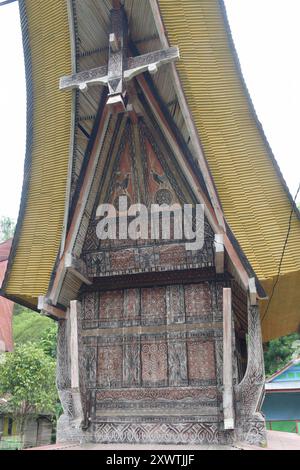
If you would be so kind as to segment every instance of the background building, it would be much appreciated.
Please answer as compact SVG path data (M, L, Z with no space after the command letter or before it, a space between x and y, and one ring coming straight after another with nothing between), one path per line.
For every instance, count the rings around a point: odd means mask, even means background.
M291 432L300 434L300 357L298 359L291 361L282 369L271 376L266 382L265 388L266 394L262 409L267 421L267 428L273 430Z
M14 304L13 302L1 296L0 297L0 352L11 352L13 349L12 320L13 310ZM12 238L0 244L0 289L5 275L9 255L11 248L12 242Z

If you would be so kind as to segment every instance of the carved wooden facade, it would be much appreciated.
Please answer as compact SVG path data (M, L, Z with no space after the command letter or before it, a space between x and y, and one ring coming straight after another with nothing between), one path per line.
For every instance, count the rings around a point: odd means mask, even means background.
M256 305L256 293L250 292L248 286L253 273L221 216L201 171L170 115L164 109L149 77L139 77L126 88L126 101L122 110L106 105L104 93L86 155L78 175L72 174L70 217L64 251L57 264L45 304L49 312L61 310L58 343L58 388L64 411L58 426L58 439L122 443L170 443L174 444L231 443L238 439L257 443L265 441L264 423L259 411L264 378L259 315ZM205 204L204 245L196 250L187 250L185 238L174 238L175 218L171 219L170 237L166 239L152 237L148 226L148 237L136 240L119 238L100 240L97 234L99 204L109 203L115 206L119 222L118 204L120 196L125 197L128 205L142 203L149 209L152 204ZM78 87L84 77L81 73L73 77ZM224 301L224 293L230 291L231 304ZM110 38L110 48L117 48L114 38ZM110 86L108 102L115 96ZM110 60L116 54L110 50Z

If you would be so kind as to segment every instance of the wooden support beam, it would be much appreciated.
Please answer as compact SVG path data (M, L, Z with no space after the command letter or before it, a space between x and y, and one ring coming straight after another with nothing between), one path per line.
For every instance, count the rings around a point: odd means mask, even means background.
M215 264L216 272L219 273L223 273L224 271L224 238L223 234L215 234L214 244L215 254Z
M231 288L223 288L223 402L224 424L224 429L234 429L234 417L233 394L233 373L232 360L233 356L232 351L232 307Z
M71 371L71 388L79 389L79 362L78 339L78 322L77 317L80 306L79 302L75 300L70 302L69 318L70 320L70 349Z
M117 53L120 47L117 37L115 33L111 33L109 36L109 45L112 51Z
M65 258L65 268L73 274L84 283L88 285L92 284L91 280L88 278L87 273L87 269L85 264L84 261L75 257L70 253L66 253Z
M253 305L257 305L257 292L255 279L254 277L249 279L249 291L250 305L255 306Z
M128 39L128 22L125 10L119 0L113 0L112 3L113 8L110 12L111 18L111 31L109 35L109 46L108 63L106 66L102 66L60 78L60 90L68 89L68 90L76 88L85 93L88 92L88 87L98 85L108 86L109 91L107 104L115 113L125 112L126 108L126 100L124 101L126 93L126 88L125 83L129 81L134 77L147 71L153 74L157 73L159 67L167 63L175 61L179 59L179 51L178 47L169 47L159 51L155 51L136 57L127 57Z
M50 304L47 300L45 296L39 296L38 299L38 308L41 312L43 314L59 320L67 318L66 317L66 312L63 310Z
M82 425L84 420L83 405L80 387L79 356L79 344L78 337L79 333L78 318L80 314L81 302L75 300L70 302L69 314L70 330L69 342L70 350L70 372L71 384L72 396L73 412L74 422L78 422L76 427L80 428Z

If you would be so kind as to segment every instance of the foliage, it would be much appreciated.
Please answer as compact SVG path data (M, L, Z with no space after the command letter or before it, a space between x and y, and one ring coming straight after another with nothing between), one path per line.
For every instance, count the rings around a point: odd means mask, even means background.
M283 367L293 358L300 355L300 349L299 345L300 335L297 333L293 333L293 334L286 336L270 341L267 345L267 349L264 354L266 376L271 375Z
M36 415L41 413L54 414L56 413L58 398L55 383L55 373L56 365L55 360L45 353L43 349L36 344L30 343L25 344L16 346L14 353L7 353L5 362L0 365L0 394L4 395L8 397L8 403L14 417L18 420L20 428L20 434L23 435L24 426L27 415Z
M293 353L292 355L292 359L295 359L300 357L300 339L295 340L292 344Z
M57 326L54 321L31 310L19 306L15 306L14 310L13 323L14 341L16 345L25 344L29 342L38 343L45 352L52 357L56 357L56 344Z
M13 237L14 232L15 228L15 222L10 218L5 216L0 218L0 242L3 242Z
M57 346L57 328L55 323L53 320L53 324L46 329L41 336L40 345L44 352L49 356L55 359L56 358Z

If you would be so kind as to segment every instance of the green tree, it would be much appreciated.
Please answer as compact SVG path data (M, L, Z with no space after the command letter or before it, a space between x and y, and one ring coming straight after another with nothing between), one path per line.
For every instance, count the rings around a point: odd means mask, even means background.
M295 333L290 335L281 337L277 339L271 341L266 345L266 349L264 354L265 368L266 376L272 375L272 374L286 365L297 353L297 348L299 343L300 337L299 333Z
M6 396L11 413L18 423L19 433L23 439L26 420L28 416L35 416L41 413L50 413L55 415L57 411L58 397L55 382L55 376L56 362L44 352L42 348L35 344L27 343L16 347L14 353L6 353L5 360L0 366L0 393Z
M15 222L9 217L5 217L5 216L0 218L0 242L3 242L13 237L15 229Z
M45 353L46 354L55 359L56 358L57 346L57 326L55 322L53 320L53 324L50 327L45 330L41 338L39 343L41 347Z
M52 357L55 357L56 344L57 324L55 321L38 313L20 306L15 305L13 319L13 323L14 341L16 345L23 344L30 342L40 345L42 349Z

